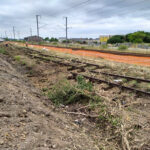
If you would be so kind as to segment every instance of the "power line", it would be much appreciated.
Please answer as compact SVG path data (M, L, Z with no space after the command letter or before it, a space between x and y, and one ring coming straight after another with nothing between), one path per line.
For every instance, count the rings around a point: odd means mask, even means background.
M60 13L67 12L72 9L85 5L88 5L90 1L97 1L95 0L87 0L83 2L82 2L71 7L67 9L62 10ZM58 14L58 13L54 13L49 16L54 17Z

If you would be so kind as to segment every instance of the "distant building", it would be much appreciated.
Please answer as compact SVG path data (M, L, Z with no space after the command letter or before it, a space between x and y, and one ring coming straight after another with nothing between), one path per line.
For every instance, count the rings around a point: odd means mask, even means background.
M6 41L2 38L0 38L0 43Z
M107 42L110 38L112 36L108 35L101 35L99 41L100 39L100 43L107 43Z
M88 41L88 38L72 38L68 39L71 40L73 42L81 42Z
M58 39L60 43L61 42L62 42L66 40L66 37L61 37Z
M34 36L28 36L30 37L25 37L24 40L30 42L39 42L43 41L43 38L42 37Z

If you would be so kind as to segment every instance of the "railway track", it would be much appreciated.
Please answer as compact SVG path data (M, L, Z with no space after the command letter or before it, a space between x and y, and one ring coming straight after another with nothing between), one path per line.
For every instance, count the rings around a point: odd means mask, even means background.
M134 80L138 82L141 82L150 83L150 80L146 80L141 78L137 78L128 76L124 76L111 73L107 73L99 71L95 71L98 69L104 68L104 66L99 66L99 65L87 62L78 60L79 59L74 59L64 58L53 55L49 55L43 54L40 52L33 50L30 51L30 53L28 49L26 52L26 54L29 56L33 58L39 59L44 61L56 63L56 64L68 67L71 67L67 69L72 75L73 79L77 79L75 78L79 75L81 75L85 78L88 79L92 82L99 83L103 83L107 84L112 87L117 87L121 89L122 90L126 90L131 91L137 94L137 95L150 96L150 93L146 91L144 91L140 89L135 88L122 85L123 84L116 83L111 81L111 82L106 80L100 79L99 78L87 75L87 71L89 74L89 72L97 75L102 74L100 75L105 75L105 77L113 77L118 78L125 79L128 81ZM94 67L94 69L88 69L88 67ZM80 73L75 72L75 71L79 71ZM84 74L81 74L81 72L84 72ZM54 60L57 59L59 60Z
M85 78L90 80L92 82L101 83L105 83L109 85L114 87L115 86L121 88L119 89L123 89L133 91L137 94L141 94L140 95L142 94L150 96L150 93L144 91L129 87L121 85L121 84L114 83L100 79L93 77L81 74L72 72L70 73L72 74L74 79L76 79L77 76L81 75Z

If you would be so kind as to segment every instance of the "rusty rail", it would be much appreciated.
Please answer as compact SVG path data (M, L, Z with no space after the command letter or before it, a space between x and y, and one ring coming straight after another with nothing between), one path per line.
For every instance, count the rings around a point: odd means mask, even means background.
M140 94L150 96L150 93L148 92L147 92L133 88L124 86L116 83L114 83L107 81L92 77L85 75L72 72L70 73L73 75L74 79L78 76L80 75L87 79L88 79L92 82L103 83L105 83L111 86L118 87L121 89L123 89L135 92L136 94Z

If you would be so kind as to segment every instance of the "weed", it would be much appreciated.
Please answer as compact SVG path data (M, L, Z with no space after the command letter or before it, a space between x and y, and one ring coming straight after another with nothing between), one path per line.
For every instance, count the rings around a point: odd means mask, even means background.
M22 65L26 65L26 63L23 59L21 62Z
M85 90L92 92L93 90L93 86L91 82L86 82L86 81L83 76L78 76L77 79L77 84L78 82L77 88Z
M31 70L27 73L29 73L29 75L33 75L33 70Z
M43 88L42 91L44 92L48 91L48 88Z
M135 80L133 80L129 82L129 85L133 87L138 87L138 82Z
M56 45L59 43L55 42L51 44Z
M121 45L117 48L120 50L127 50L129 48L125 45Z
M130 107L128 107L127 110L131 112L134 110Z
M62 104L69 104L77 102L90 102L88 101L93 100L97 98L90 93L93 91L93 87L91 83L86 81L82 76L78 76L77 79L77 84L73 85L68 81L67 80L63 80L59 82L55 85L52 88L48 93L48 97L57 105Z
M82 45L81 49L85 49L84 45L83 47Z
M113 126L115 126L119 125L119 119L111 115L108 111L108 110L107 106L103 104L104 99L97 95L93 94L94 93L92 83L86 81L82 76L78 76L77 78L77 82L76 84L72 84L67 80L61 80L48 91L48 89L43 89L43 92L48 92L48 96L53 103L57 106L58 106L61 104L67 105L80 102L81 103L87 104L89 105L89 109L97 111L99 114L99 118L98 118L100 121L109 123Z
M108 47L108 45L106 44L102 44L101 47L103 49L107 49Z
M119 120L122 120L118 117L110 116L108 120L109 120L110 123L114 126L119 126L121 121Z
M6 52L4 48L0 48L0 54L6 54Z
M122 80L123 83L126 83L128 80L124 78Z
M73 85L66 80L64 80L59 82L54 86L53 86L51 90L48 93L48 97L53 101L51 102L55 102L53 103L57 105L63 104L67 104L65 105L69 104L81 101L81 100L83 101L87 101L88 99L88 102L91 98L91 97L87 90L86 92L85 90L90 89L89 87L84 87L86 86L81 84L84 83L85 85L85 82L81 81L77 85Z
M20 56L14 56L14 59L19 62L20 62L21 58Z

